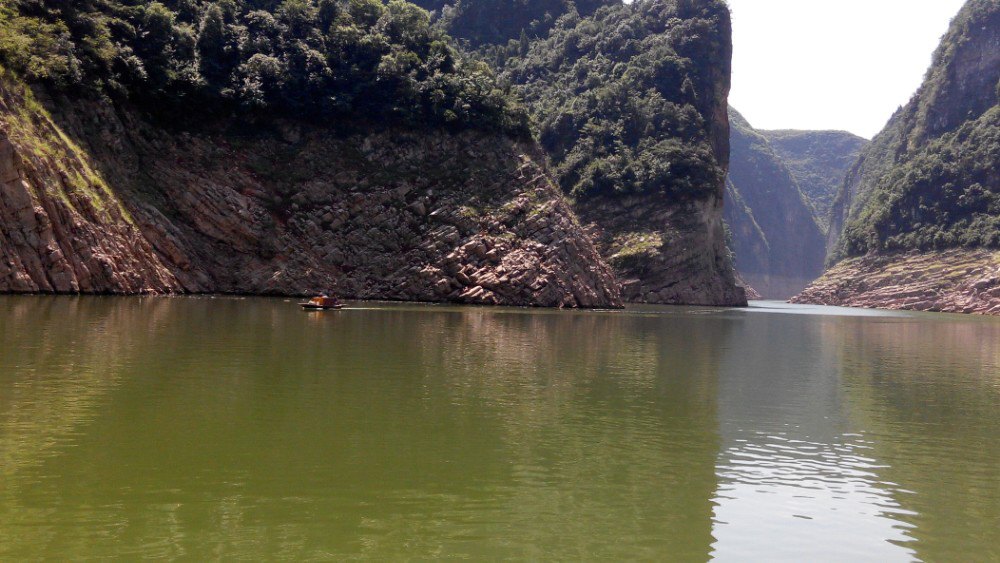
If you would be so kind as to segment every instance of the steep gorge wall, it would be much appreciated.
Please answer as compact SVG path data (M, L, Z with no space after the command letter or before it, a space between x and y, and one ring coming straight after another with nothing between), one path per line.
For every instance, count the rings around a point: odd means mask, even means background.
M1000 91L1000 5L996 0L969 0L953 21L936 53L923 85L907 105L899 110L854 164L833 207L828 240L828 261L833 267L796 299L801 302L996 314L994 249L1000 248Z
M553 164L554 173L563 190L574 198L574 208L598 240L598 248L622 281L625 300L633 302L738 306L747 304L744 288L738 286L726 242L723 215L726 170L729 162L729 119L727 114L732 50L729 7L719 0L644 0L626 4L611 2L585 19L571 12L556 22L550 33L520 51L500 45L492 51L504 69L503 76L516 85L538 124L540 141Z
M170 132L150 125L133 112L101 102L49 100L42 106L28 89L6 74L0 84L0 166L3 194L0 213L0 292L164 293L209 292L298 295L327 290L352 298L567 307L621 306L619 286L573 214L542 169L532 148L496 134L398 130L343 136L304 123L276 122L250 132L221 126L198 133Z
M994 125L995 120L986 116L1000 101L997 85L1000 78L1000 3L995 0L969 0L954 20L935 53L933 62L921 87L908 104L899 110L865 150L851 169L833 205L828 238L828 253L831 261L877 249L869 247L875 236L876 224L885 208L905 202L901 196L914 191L918 178L899 178L894 176L920 156L939 156L941 147L933 145L935 141L977 120L982 120L984 126ZM941 198L943 186L938 185L928 199ZM927 222L916 213L902 221Z
M729 306L746 306L748 292L739 285L726 241L723 213L726 194L725 172L716 183L705 187L707 194L699 200L691 201L669 198L657 193L635 196L600 198L579 201L575 208L585 221L591 221L603 235L602 254L623 278L623 293L627 300L635 302ZM728 99L731 81L732 32L728 9L714 1L688 2L689 9L703 17L712 13L714 26L708 33L691 37L692 49L703 57L694 64L704 69L698 80L697 106L716 165L724 172L730 167L730 121L728 111ZM648 237L658 237L657 244L647 244Z
M725 210L725 218L731 232L736 268L742 278L763 297L773 299L786 299L798 293L822 273L824 254L824 237L795 179L766 138L758 132L735 110L730 110L731 136L731 152L729 174L729 197Z
M628 302L685 305L746 306L747 298L745 289L737 285L725 238L721 198L711 198L705 201L656 205L648 196L593 198L584 205L576 205L582 221L588 224L598 243L598 248L621 278L623 295Z
M15 253L33 268L10 265L13 276L34 281L11 291L307 293L328 288L350 297L562 306L606 306L620 303L618 279L627 300L671 304L745 305L746 298L737 282L726 244L722 218L729 150L727 103L732 45L728 9L721 0L645 0L629 4L595 1L577 13L565 2L550 3L550 15L566 14L525 36L538 37L525 61L503 68L538 115L555 116L540 136L546 153L494 134L399 129L339 137L327 130L290 121L248 126L222 122L187 133L152 126L132 110L94 102L80 107L61 99L47 101L58 136L69 144L57 150L89 166L112 206L90 193L46 181L55 202L82 197L100 209L118 209L122 219L88 215L72 206L67 220L92 233L119 228L139 248L109 252L110 270L134 280L131 285L120 282L44 284L45 262L24 256L48 256L44 245L31 244ZM21 161L30 161L49 141L28 138L11 145ZM529 46L523 42L496 50L498 64ZM552 177L573 200L571 210L543 168L547 157L552 160ZM483 1L477 12L487 13L504 5ZM157 284L143 273L158 267ZM28 205L44 209L36 194ZM579 81L578 87L566 88L563 80ZM148 95L141 83L134 94ZM581 229L574 211L586 219Z

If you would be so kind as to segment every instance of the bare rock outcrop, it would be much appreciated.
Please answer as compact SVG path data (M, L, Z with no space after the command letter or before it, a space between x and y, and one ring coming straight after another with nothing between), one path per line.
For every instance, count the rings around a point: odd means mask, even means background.
M792 301L798 303L905 310L1000 315L1000 251L957 249L937 252L918 252L883 255L873 255L845 260L839 263Z
M649 195L626 197L591 198L586 205L578 205L577 209L598 242L598 247L621 278L623 295L627 302L680 305L747 306L747 297L745 288L738 286L726 246L721 209L721 201L715 198L699 201L657 203Z
M182 287L161 261L132 218L88 164L44 112L24 112L27 92L0 88L0 291L17 292L104 293L162 293L180 291ZM24 150L29 145L35 146L35 150Z
M133 293L235 293L297 295L329 290L348 298L563 307L619 307L622 303L618 282L541 166L531 147L493 134L395 130L362 134L338 134L306 123L276 122L237 131L221 126L193 134L155 127L128 111L100 102L39 104L28 89L6 80L0 86L0 292ZM63 108L53 115L43 108Z

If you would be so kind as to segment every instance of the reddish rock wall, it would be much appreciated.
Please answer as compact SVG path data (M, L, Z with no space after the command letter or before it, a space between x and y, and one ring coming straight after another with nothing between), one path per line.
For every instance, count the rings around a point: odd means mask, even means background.
M846 260L839 263L791 302L800 303L872 308L1000 315L1000 251L980 250L950 250L950 251L870 256Z
M398 131L340 136L306 124L272 122L270 130L207 130L197 135L165 132L124 111L97 102L76 106L57 99L44 105L65 110L51 115L26 90L7 78L0 83L0 292L164 293L209 292L297 295L329 290L350 298L568 307L616 307L622 304L618 282L536 160L532 147L490 134Z

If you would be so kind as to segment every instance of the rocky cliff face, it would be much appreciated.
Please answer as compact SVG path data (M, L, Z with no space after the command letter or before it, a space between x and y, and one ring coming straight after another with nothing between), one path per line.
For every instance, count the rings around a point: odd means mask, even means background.
M726 241L723 213L725 193L725 176L705 188L705 195L694 200L666 197L659 193L627 196L614 195L579 199L574 208L598 235L599 249L622 279L623 296L630 302L727 306L746 306L747 291L738 285ZM716 2L689 3L692 13L704 17L708 14L715 16L710 34L692 40L702 43L692 50L701 52L705 57L696 64L705 70L700 76L697 107L715 163L723 171L730 166L730 126L728 108L732 56L731 25L727 8L718 9ZM684 23L677 23L677 36L684 35Z
M79 148L63 132L27 90L6 77L0 80L0 292L164 293L182 290L182 286L143 234L137 221Z
M757 131L766 138L777 155L788 169L809 204L817 223L826 234L828 229L831 208L848 172L857 160L862 150L868 143L866 139L844 131L771 130L773 131Z
M328 289L350 298L568 307L611 307L621 305L618 283L540 165L533 148L494 134L396 130L341 136L305 123L277 122L248 127L230 122L196 132L172 132L150 125L133 112L101 102L37 101L31 91L6 74L0 85L0 292L160 293L211 292L299 295Z
M621 278L624 297L628 302L687 305L746 306L747 292L737 284L726 244L720 198L682 204L654 205L647 196L595 198L575 207L598 241L598 248Z
M1000 251L980 249L898 253L846 259L832 268L819 280L795 298L791 302L842 306L995 315L1000 315Z
M725 218L731 232L736 268L742 278L764 298L785 299L795 295L822 273L824 254L824 238L798 185L765 136L754 130L738 112L730 109L731 149L728 191L730 196L725 209Z
M916 96L895 115L854 164L833 207L828 240L828 262L839 263L797 299L802 302L922 309L940 311L998 313L992 287L992 250L1000 247L1000 135L1000 4L994 0L970 0L954 19ZM893 271L894 276L886 276L881 270Z
M556 22L548 36L533 42L527 50L498 45L493 50L506 78L516 85L539 126L539 137L562 189L574 197L574 208L598 239L600 250L622 280L627 301L672 304L745 305L745 291L737 285L725 238L722 216L729 151L728 98L732 49L730 15L725 3L715 0L645 0L628 4L610 3L586 19L572 12Z

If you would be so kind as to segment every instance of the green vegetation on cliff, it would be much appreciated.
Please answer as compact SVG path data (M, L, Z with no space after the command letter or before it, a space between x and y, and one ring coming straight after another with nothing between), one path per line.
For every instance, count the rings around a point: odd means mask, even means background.
M901 108L863 154L850 173L831 214L830 258L834 261L843 257L881 251L942 249L952 247L1000 247L1000 127L1000 4L995 0L970 0L956 17L936 53L923 85L907 106Z
M701 199L710 194L721 193L725 171L725 129L716 120L721 108L724 113L730 64L729 13L724 3L715 1L644 0L629 5L619 4L600 8L591 18L571 12L560 18L547 38L533 42L527 50L518 41L496 48L492 56L504 66L503 76L518 85L535 121L540 142L552 159L558 181L566 192L578 196L626 194L657 194L676 199Z
M456 37L462 38L477 47L486 44L503 44L516 39L519 49L522 41L526 42L544 35L552 28L559 17L567 13L576 12L582 15L590 15L598 8L604 5L621 3L619 0L415 0L414 3L426 9L438 12L443 27Z
M267 115L281 114L327 121L363 116L371 121L472 127L526 134L526 115L485 64L466 59L451 47L449 38L431 26L427 12L402 0L167 0L162 2L111 0L15 0L0 7L0 62L31 81L70 91L93 92L130 100L171 120L217 115L220 110Z
M728 97L732 49L729 7L721 0L637 0L626 4L618 0L580 1L458 0L448 6L446 1L427 5L440 11L439 25L474 49L475 56L494 64L504 81L511 83L531 113L533 132L548 156L550 168L563 191L574 197L574 209L590 227L602 256L615 268L627 300L654 303L734 305L745 304L745 294L736 284L722 220L722 206L729 155Z
M848 132L840 131L774 130L758 132L767 138L775 152L787 167L798 184L802 194L808 201L818 224L825 232L828 228L831 208L848 172L868 142L863 138Z
M859 255L871 250L889 251L913 249L925 250L955 247L1000 247L1000 176L997 171L1000 164L1000 107L995 107L975 121L968 122L955 131L933 140L891 170L880 179L868 203L848 225L843 234L844 249L848 254Z

